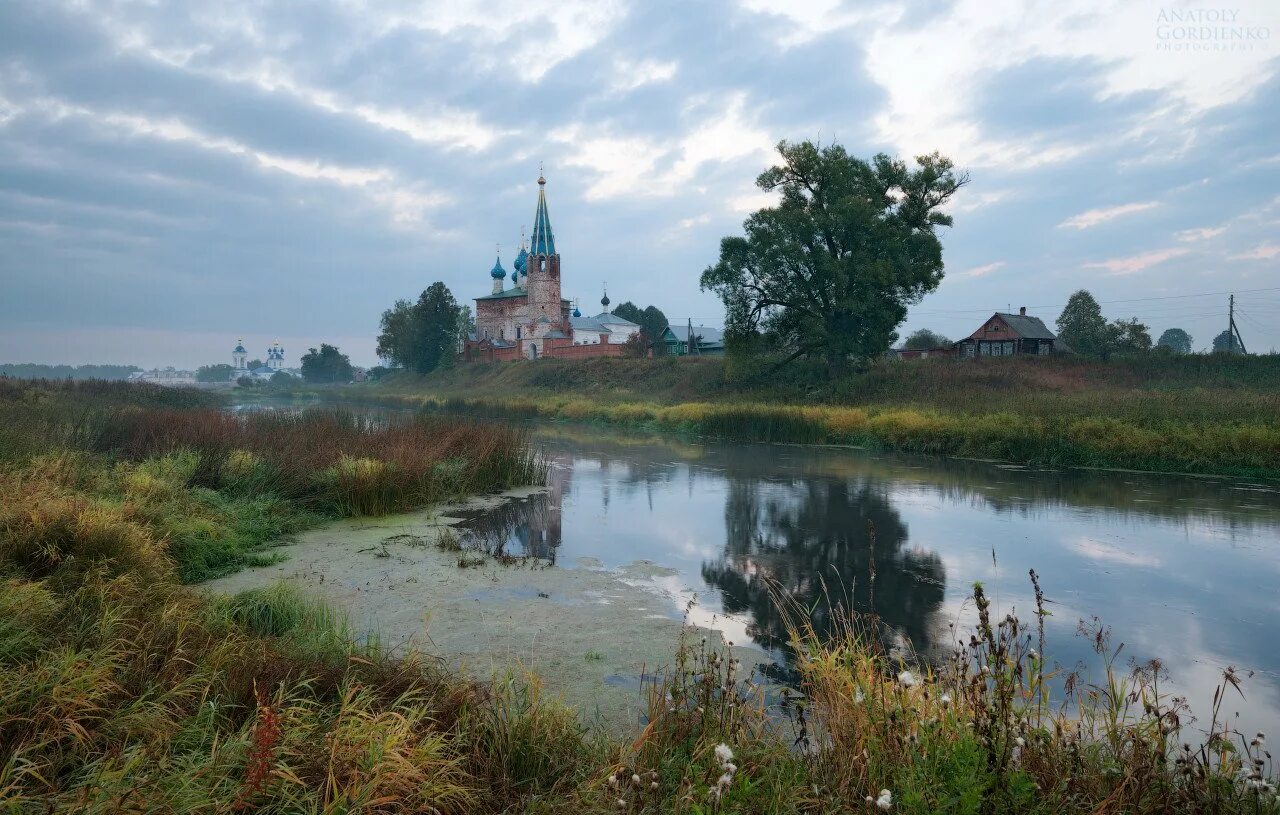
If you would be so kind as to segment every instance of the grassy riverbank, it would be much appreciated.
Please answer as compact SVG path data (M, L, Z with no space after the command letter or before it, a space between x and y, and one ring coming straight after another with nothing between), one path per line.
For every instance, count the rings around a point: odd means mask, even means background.
M872 619L846 619L834 640L819 641L784 597L806 696L788 702L781 718L766 714L742 667L691 633L674 648L674 664L649 689L649 725L624 741L589 731L527 676L477 683L443 672L433 661L353 639L326 609L282 587L228 598L209 598L181 584L266 554L260 544L316 517L375 512L528 478L535 463L517 435L436 418L383 428L344 417L228 417L182 391L0 382L0 681L0 810L8 812L355 812L1005 813L1276 813L1264 747L1216 718L1188 728L1181 703L1161 696L1158 665L1125 672L1100 631L1097 650L1111 668L1103 686L1073 689L1078 712L1058 714L1049 699L1040 606L1029 627L995 612L976 587L980 623L968 645L929 675L880 650ZM1219 692L1235 694L1238 677L1228 672Z
M994 359L977 362L945 359L882 363L837 382L826 382L806 368L763 377L734 371L721 359L543 361L460 367L423 377L401 375L386 383L353 391L358 398L490 416L537 416L661 428L743 440L838 444L1055 466L1097 466L1280 478L1280 356L1241 358L1152 356L1104 363L1078 359Z

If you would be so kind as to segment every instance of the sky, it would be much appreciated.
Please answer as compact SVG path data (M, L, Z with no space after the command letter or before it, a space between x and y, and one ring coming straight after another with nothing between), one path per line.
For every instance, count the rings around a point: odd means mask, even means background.
M1072 291L1088 287L1110 318L1140 317L1154 332L1183 326L1201 349L1226 325L1227 292L1236 292L1239 328L1250 351L1280 346L1280 2L1094 2L751 0L501 0L416 3L379 0L168 2L160 0L5 0L0 15L0 361L194 366L228 361L238 336L255 352L279 339L293 366L305 348L329 341L369 366L382 310L442 279L463 303L488 292L495 250L507 267L533 217L540 166L562 262L563 292L593 314L605 285L612 300L656 305L673 319L720 324L723 308L697 281L750 212L771 202L754 184L780 140L838 142L857 156L947 154L972 178L953 203L954 227L942 230L946 278L912 310L902 333L924 326L956 338L972 333L992 311L1024 306L1051 325Z

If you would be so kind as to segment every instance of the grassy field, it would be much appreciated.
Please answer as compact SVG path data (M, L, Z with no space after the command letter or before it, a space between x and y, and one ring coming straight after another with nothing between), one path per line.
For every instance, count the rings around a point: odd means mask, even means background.
M721 359L607 359L465 366L423 377L404 375L353 392L358 397L490 416L538 416L657 427L746 440L840 444L1056 466L1098 466L1280 478L1280 357L1153 356L1105 362L1059 357L1043 359L1013 358L967 361L944 359L881 363L837 382L827 382L814 370L802 368L773 373L743 372Z
M1159 666L1121 668L1103 630L1094 639L1108 679L1095 688L1066 683L1071 698L1050 700L1041 605L1029 624L995 612L975 585L979 625L948 661L929 672L880 650L876 619L839 613L836 636L819 641L801 609L776 598L788 618L803 683L778 712L767 711L746 670L691 629L673 648L673 662L648 688L648 724L624 741L587 730L528 675L467 682L416 653L388 653L372 638L354 638L328 610L282 586L223 599L205 596L182 584L261 555L262 542L313 516L383 511L450 493L527 480L536 461L515 433L436 418L385 427L318 413L291 418L223 416L183 391L0 382L0 764L0 811L18 813L503 813L618 812L735 813L1276 813L1278 805L1265 740L1217 717L1186 727L1184 704L1161 694ZM1218 696L1238 693L1241 679L1228 670Z

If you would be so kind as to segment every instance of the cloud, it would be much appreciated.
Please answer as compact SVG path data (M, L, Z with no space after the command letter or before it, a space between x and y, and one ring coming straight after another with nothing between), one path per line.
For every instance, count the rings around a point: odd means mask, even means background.
M1178 257L1188 254L1190 250L1180 247L1172 247L1164 249L1150 251L1126 257L1109 259L1104 261L1084 264L1085 268L1102 268L1115 275L1126 275L1136 273Z
M753 186L780 139L841 143L857 156L943 151L971 172L974 181L951 202L957 225L940 231L949 276L921 309L934 309L927 327L951 333L972 330L961 310L1011 302L1060 302L1082 285L1104 300L1204 289L1192 263L1179 263L1163 245L1256 261L1217 264L1222 287L1254 283L1274 237L1280 53L1155 54L1153 17L1139 6L1088 0L1066 7L1039 0L996 12L977 0L814 1L718 0L683 6L634 0L468 0L434 8L391 0L316 0L303 15L290 5L231 0L216 4L16 0L0 6L0 277L6 281L0 324L38 320L54 335L60 326L190 333L191 341L109 346L122 362L200 364L199 345L212 337L256 332L309 342L372 335L386 305L442 279L462 302L488 290L493 243L511 247L533 213L538 165L544 162L568 295L595 295L605 278L621 286L617 298L656 303L669 313L717 314L722 306L689 272L714 262L722 235L739 233L742 217L778 200ZM1116 204L1156 202L1136 229L1106 229ZM1280 30L1280 8L1263 0L1242 0L1239 15ZM95 347L86 333L75 347L35 343L13 347L87 353ZM1129 273L1162 262L1160 277ZM1280 325L1258 343L1280 346Z
M1237 261L1244 260L1273 260L1280 256L1280 245L1269 243L1264 243L1246 252L1227 256L1229 260Z
M1088 229L1119 217L1156 208L1160 204L1155 201L1147 201L1127 204L1106 208L1092 209L1071 217L1059 224L1059 228L1074 228L1078 230Z
M1004 261L997 261L971 268L963 272L958 276L970 278L977 278L985 276L1004 267L1007 263Z
M1223 234L1227 229L1226 225L1218 227L1209 227L1195 228L1178 231L1174 236L1176 240L1187 242L1196 242L1210 239Z

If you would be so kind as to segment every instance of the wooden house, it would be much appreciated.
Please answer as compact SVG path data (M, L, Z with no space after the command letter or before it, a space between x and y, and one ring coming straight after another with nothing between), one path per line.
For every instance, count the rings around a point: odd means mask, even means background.
M1026 314L1026 308L1022 306L1017 314L997 312L972 334L956 343L957 357L972 358L992 356L1009 356L1022 354L1039 355L1070 351L1040 319Z

